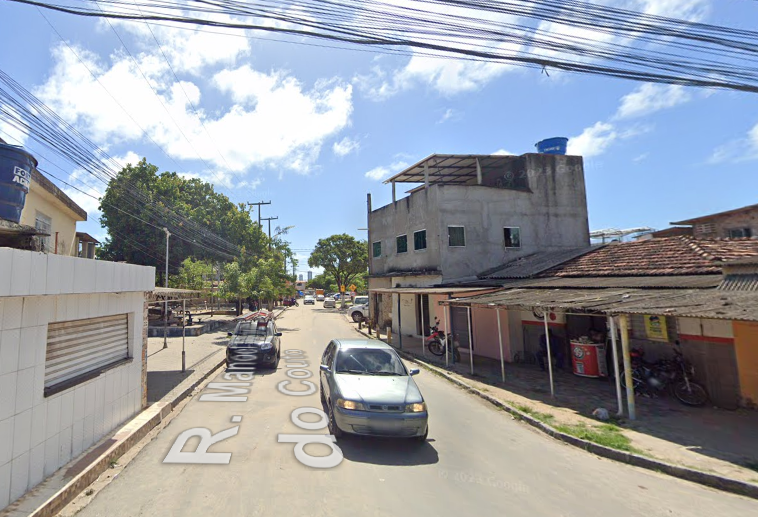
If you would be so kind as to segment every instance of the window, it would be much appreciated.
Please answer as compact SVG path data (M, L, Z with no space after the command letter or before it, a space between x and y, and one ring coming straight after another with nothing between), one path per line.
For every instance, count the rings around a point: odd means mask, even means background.
M463 226L448 226L449 246L452 247L465 247L465 230Z
M714 223L703 223L697 224L694 228L696 234L708 234L713 233L716 231Z
M504 248L521 248L520 233L520 227L504 227Z
M52 232L51 228L52 228L51 218L38 211L37 210L35 218L35 228L41 232L48 234L47 236L37 236L38 241L41 245L41 250L46 251L50 250L50 245L51 239L50 235Z
M740 228L736 229L728 229L728 236L730 239L743 238L748 238L752 236L751 228Z
M381 257L381 243L379 240L378 242L374 242L372 246L373 250L373 258L377 258Z
M398 254L402 253L406 253L408 250L407 235L401 235L396 238L397 250Z
M48 325L44 388L46 397L100 375L104 371L129 360L128 347L129 343L128 314L53 323Z
M427 248L426 237L426 230L420 230L415 232L414 233L414 250L423 250Z

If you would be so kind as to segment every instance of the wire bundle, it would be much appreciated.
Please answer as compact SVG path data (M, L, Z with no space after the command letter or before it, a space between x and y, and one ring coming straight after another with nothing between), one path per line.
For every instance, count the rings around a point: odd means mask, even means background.
M176 1L104 0L92 3L88 0L70 0L64 5L31 0L11 0L76 15L113 19L176 23L264 31L331 40L357 45L413 50L418 54L569 71L651 82L729 89L753 92L758 91L758 32L693 22L572 0L364 0L260 0L253 2L233 0L196 0Z

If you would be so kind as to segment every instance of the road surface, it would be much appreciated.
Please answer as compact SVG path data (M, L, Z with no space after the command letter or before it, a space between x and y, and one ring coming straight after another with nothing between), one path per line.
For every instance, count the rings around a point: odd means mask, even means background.
M505 413L424 370L416 378L430 409L430 430L427 444L350 437L338 441L345 458L337 467L322 470L306 466L295 459L293 443L277 443L278 434L328 434L327 429L305 431L295 426L289 418L293 410L303 407L321 407L317 393L304 397L283 395L276 385L287 378L284 356L277 372L256 375L245 402L200 401L196 395L183 410L79 515L83 517L146 516L268 516L462 516L597 517L620 516L737 516L758 515L758 502L596 457L555 441L518 422ZM291 308L279 320L284 350L305 350L312 381L318 382L318 364L324 348L333 337L359 337L340 313L317 305ZM237 434L210 447L209 452L231 452L229 464L167 464L163 462L179 434L194 428L208 428L214 434L239 425ZM327 445L306 445L311 455L327 455ZM195 451L199 438L189 439L184 451ZM233 416L242 416L240 424L231 422ZM213 382L226 382L220 374Z

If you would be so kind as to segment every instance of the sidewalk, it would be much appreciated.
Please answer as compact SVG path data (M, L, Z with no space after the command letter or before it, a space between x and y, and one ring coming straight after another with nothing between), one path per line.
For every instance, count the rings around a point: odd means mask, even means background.
M581 378L574 375L568 370L554 372L555 398L550 395L549 376L536 365L505 363L505 383L502 382L500 361L474 356L474 374L471 376L470 356L461 349L461 362L445 367L445 357L437 357L424 350L420 338L402 336L402 351L425 362L447 371L454 378L554 427L595 429L603 424L591 416L596 407L607 409L620 434L628 438L628 444L618 448L669 463L758 485L758 411L741 409L732 411L710 407L696 408L683 405L673 398L636 398L637 419L632 421L624 417L615 417L618 407L614 380ZM400 338L393 333L391 344L399 350ZM386 334L381 332L382 340L386 340ZM626 411L626 396L622 401ZM367 336L367 331L358 331Z

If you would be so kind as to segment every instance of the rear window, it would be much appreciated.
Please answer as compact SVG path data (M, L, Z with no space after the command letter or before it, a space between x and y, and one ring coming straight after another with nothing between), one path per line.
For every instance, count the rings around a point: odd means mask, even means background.
M238 326L235 332L236 335L247 336L260 336L265 337L268 332L268 325L259 326L257 322L241 322Z

